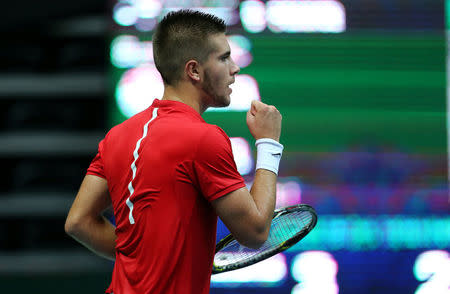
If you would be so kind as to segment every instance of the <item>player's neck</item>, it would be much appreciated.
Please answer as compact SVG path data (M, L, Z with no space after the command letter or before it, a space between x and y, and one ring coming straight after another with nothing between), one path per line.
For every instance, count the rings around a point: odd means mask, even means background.
M196 89L191 87L183 87L183 84L176 87L166 85L164 91L163 95L162 100L167 100L178 101L186 104L190 106L201 115L205 110L201 102L200 96Z

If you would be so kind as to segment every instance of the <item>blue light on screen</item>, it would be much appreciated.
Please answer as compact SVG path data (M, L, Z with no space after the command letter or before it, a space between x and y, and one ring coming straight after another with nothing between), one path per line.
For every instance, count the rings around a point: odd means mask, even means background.
M294 252L313 249L331 251L338 250L361 251L388 250L413 250L433 248L447 248L450 243L450 216L428 216L424 217L420 216L400 215L391 216L385 215L378 216L364 215L319 215L319 219L315 229L300 242L289 250Z

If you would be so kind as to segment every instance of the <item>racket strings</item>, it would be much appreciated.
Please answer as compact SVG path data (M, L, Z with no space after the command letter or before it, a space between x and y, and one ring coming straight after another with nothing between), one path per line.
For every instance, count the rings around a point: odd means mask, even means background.
M259 255L264 255L273 250L275 250L281 246L287 241L296 236L311 224L313 217L309 211L292 211L292 212L284 214L272 220L271 226L268 238L259 249L252 249L241 245L235 240L234 240L228 244L218 252L215 254L214 263L217 266L225 266L231 264L245 262L251 259L257 259Z

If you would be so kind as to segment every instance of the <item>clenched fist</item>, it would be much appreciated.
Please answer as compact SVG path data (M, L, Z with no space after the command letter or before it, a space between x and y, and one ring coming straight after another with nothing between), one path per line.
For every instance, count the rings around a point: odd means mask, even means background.
M246 119L249 130L253 137L257 140L263 138L269 138L274 140L279 141L280 137L281 129L281 123L282 117L280 113L277 108L271 105L268 105L259 101L255 100L252 101L250 110L247 113L247 119Z

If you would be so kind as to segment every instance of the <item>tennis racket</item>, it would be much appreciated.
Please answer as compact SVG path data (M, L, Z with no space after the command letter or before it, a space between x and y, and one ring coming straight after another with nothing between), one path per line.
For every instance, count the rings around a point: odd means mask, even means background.
M315 227L317 220L317 216L315 211L311 206L303 204L286 207L275 210L272 221L268 238L259 249L253 249L240 245L230 233L217 244L213 264L212 274L221 273L245 267L266 259L291 247L302 239Z

